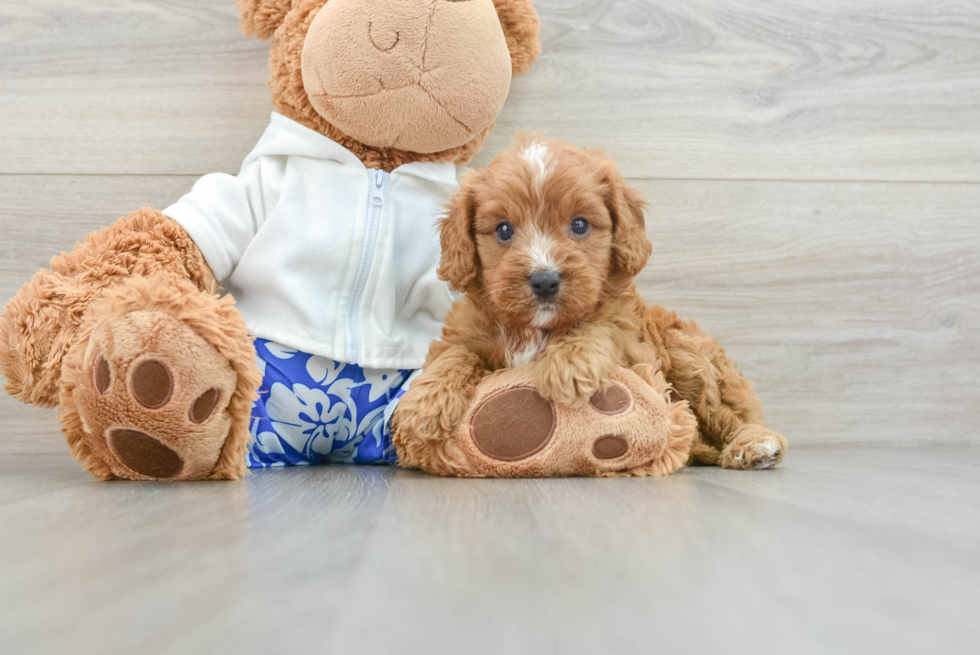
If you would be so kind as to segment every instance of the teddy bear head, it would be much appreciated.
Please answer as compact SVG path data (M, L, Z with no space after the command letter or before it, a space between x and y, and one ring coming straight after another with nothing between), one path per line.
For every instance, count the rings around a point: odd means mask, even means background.
M368 167L390 169L405 163L421 161L468 162L480 150L505 102L513 75L528 70L540 53L539 20L530 0L237 0L242 12L242 32L264 39L273 38L270 60L274 104L278 112L340 143L360 157Z

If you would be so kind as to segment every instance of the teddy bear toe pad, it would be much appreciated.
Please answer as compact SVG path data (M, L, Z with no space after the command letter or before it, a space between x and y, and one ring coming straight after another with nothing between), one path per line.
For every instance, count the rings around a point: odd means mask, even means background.
M149 409L159 409L166 405L171 399L174 387L173 378L167 366L161 362L153 359L149 359L139 363L134 369L131 376L131 392L133 396L140 404Z
M212 346L188 327L169 315L156 312L133 312L120 319L99 326L93 334L86 353L82 381L72 392L85 430L85 439L119 477L142 479L197 479L205 477L214 467L230 429L230 419L220 407L227 407L235 388L236 376L227 360Z
M108 441L112 449L126 467L135 472L145 476L156 478L172 478L178 475L184 467L183 461L177 453L152 437L140 431L127 429L111 429L108 433Z
M472 436L474 444L486 456L499 461L512 462L524 460L542 450L552 438L556 423L555 407L531 387L519 387L501 391L484 401L472 416Z
M593 445L593 453L596 458L602 460L611 460L619 458L627 454L629 449L629 445L626 439L618 435L605 435L596 439Z
M629 393L621 384L613 384L608 388L595 393L590 399L590 404L599 412L603 414L612 415L620 414L625 412L630 408L631 402L631 398Z

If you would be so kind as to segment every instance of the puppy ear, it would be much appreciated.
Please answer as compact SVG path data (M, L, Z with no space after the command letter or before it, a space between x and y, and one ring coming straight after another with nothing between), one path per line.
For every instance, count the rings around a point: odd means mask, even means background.
M479 171L469 171L461 180L461 189L450 203L448 214L440 220L440 234L442 253L440 265L437 272L440 279L449 282L452 289L460 293L466 293L476 286L478 271L478 257L475 238L475 214L476 210L475 185Z
M614 162L597 153L592 153L599 161L601 181L605 187L605 203L613 221L613 265L615 270L633 278L642 271L652 253L652 246L646 234L644 210L647 205L637 190L626 186L625 181Z
M277 28L283 23L287 14L291 10L292 0L236 0L236 4L241 12L240 31L247 36L256 36L263 41L272 37Z
M539 39L540 29L540 19L533 5L533 0L493 0L506 38L512 61L513 74L523 73L528 71L541 53L542 47Z

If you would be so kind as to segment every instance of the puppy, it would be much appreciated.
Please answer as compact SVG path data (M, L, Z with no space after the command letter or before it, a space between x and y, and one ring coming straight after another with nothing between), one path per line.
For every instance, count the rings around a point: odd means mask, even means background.
M765 427L759 400L719 345L695 325L660 307L647 305L635 289L634 278L644 267L653 250L645 231L644 204L636 191L626 186L614 163L597 151L583 150L564 143L523 136L485 169L468 171L441 225L442 258L438 275L466 297L449 314L441 341L433 343L413 398L411 417L401 425L419 439L449 440L467 413L475 388L483 377L502 368L531 365L538 393L556 403L570 405L587 402L594 393L607 387L612 373L625 366L651 382L665 378L678 398L687 401L697 420L698 432L691 458L733 469L767 469L781 462L787 449L786 439Z

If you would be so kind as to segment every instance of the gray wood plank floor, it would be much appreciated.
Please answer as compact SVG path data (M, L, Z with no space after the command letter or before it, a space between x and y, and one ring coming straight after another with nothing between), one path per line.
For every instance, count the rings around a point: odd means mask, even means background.
M604 147L651 203L648 229L656 251L638 286L646 298L695 319L725 345L761 393L771 425L787 434L793 447L782 469L753 475L697 468L660 480L461 481L436 479L396 469L330 467L256 473L240 484L97 484L71 460L52 412L0 399L0 650L13 653L220 652L487 652L976 653L980 647L974 612L980 601L980 53L980 1L538 0L545 54L532 72L517 79L496 131L474 164L484 165L522 129L537 130L581 144ZM0 0L0 305L54 254L138 206L164 207L207 172L235 172L264 129L270 112L266 44L239 36L233 0Z
M321 467L262 472L239 484L143 484L94 482L63 454L6 457L0 463L0 595L0 629L7 653L209 653L213 652L460 653L975 653L980 631L974 615L980 596L980 448L951 446L892 448L834 446L797 449L781 469L753 474L694 468L665 479L504 481L440 479L390 468Z

